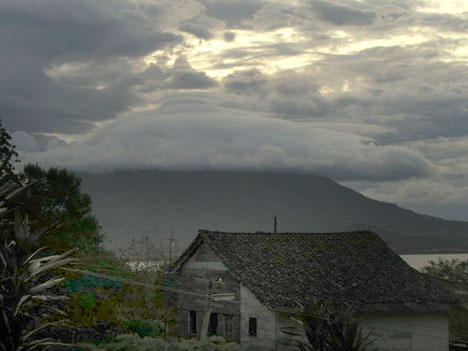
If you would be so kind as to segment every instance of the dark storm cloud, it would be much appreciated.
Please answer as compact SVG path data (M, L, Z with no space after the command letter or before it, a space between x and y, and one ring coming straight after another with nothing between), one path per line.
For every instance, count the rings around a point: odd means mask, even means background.
M206 0L201 2L206 6L206 14L220 20L225 22L228 27L233 27L241 24L245 20L252 18L256 12L269 2L261 0Z
M208 40L212 38L213 37L212 33L203 26L198 24L194 23L187 22L180 25L179 29L184 32L186 32L192 34L201 39Z
M180 41L180 37L162 30L153 22L158 16L149 17L145 14L141 13L137 5L131 2L115 0L85 1L79 0L68 2L56 0L46 0L39 2L31 1L10 1L0 7L0 21L4 35L2 35L2 44L12 50L28 53L34 53L35 57L45 59L48 64L50 59L59 60L78 60L82 59L125 56L138 57L149 53L173 43Z
M106 61L121 57L137 58L180 42L180 37L158 28L156 20L160 9L155 9L151 15L141 12L139 7L132 2L113 0L103 0L90 2L78 0L67 2L55 0L38 1L5 1L0 8L0 46L5 49L0 52L0 89L1 93L0 108L4 115L5 124L13 130L22 130L46 132L79 133L93 128L95 122L112 118L140 100L134 94L132 88L140 83L138 79L126 77L116 79L110 84L100 89L71 86L56 81L43 72L53 64L57 65L72 62Z

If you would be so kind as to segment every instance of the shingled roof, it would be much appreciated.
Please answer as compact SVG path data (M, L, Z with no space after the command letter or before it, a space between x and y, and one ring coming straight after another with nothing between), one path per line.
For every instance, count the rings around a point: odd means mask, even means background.
M181 256L175 266L175 272L179 271L199 246L206 242L228 268L232 275L250 290L264 305L272 307L287 306L295 306L299 302L305 305L311 302L314 297L331 299L336 302L352 302L381 307L375 309L386 310L381 306L394 306L390 310L395 310L395 306L409 310L427 311L442 310L449 304L458 304L459 300L455 296L412 268L395 253L374 233L365 231L338 233L231 233L208 231L200 231L197 237Z

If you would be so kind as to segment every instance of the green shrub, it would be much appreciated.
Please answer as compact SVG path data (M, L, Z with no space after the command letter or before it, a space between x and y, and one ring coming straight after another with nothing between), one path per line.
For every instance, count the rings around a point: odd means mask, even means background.
M102 343L96 346L89 343L84 343L79 345L82 351L95 351L99 350L112 351L195 351L240 351L240 346L238 343L230 342L226 342L224 338L216 336L209 337L205 340L191 339L173 339L165 341L161 338L156 338L148 336L141 338L138 334L134 333L135 334L125 334L117 336L111 343Z
M123 323L125 327L127 327L131 332L136 333L142 338L149 336L152 337L159 337L163 335L164 331L164 323L158 320L132 320L130 321L126 321Z

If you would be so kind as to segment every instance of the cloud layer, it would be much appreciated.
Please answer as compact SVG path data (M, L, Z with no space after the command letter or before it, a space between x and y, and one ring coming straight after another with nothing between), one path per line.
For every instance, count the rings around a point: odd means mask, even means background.
M28 160L38 160L41 164L62 165L70 168L103 171L114 169L152 168L161 169L232 169L309 171L342 180L354 180L369 179L376 180L405 179L413 177L423 177L436 173L437 169L419 153L397 146L378 146L366 139L355 135L318 128L306 123L296 123L283 120L260 117L252 113L244 113L231 109L216 107L198 100L169 100L157 110L147 111L122 117L98 129L85 141L72 143L37 152L22 152L22 158Z
M132 167L285 169L320 173L337 179L373 181L364 192L369 196L414 205L437 200L431 193L447 193L442 203L461 204L467 181L464 150L468 150L468 72L468 41L465 34L468 27L468 5L458 1L342 0L293 1L221 0L133 0L13 1L5 0L0 8L0 116L28 160L45 164L97 170ZM80 141L66 144L59 139Z

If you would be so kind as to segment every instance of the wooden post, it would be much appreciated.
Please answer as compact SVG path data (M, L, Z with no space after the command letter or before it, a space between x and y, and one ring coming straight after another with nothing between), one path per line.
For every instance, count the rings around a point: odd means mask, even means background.
M167 240L171 241L170 242L169 250L169 254L168 265L170 266L172 259L172 247L175 240L173 237L174 232L172 229L171 234L171 238Z
M277 218L275 215L274 220L274 233L277 233Z
M205 308L202 324L201 334L200 337L202 340L207 338L209 323L211 313L212 305L212 300L211 296L212 288L212 283L210 280L208 287L208 292L207 292Z
M164 341L167 341L168 337L168 331L167 314L167 307L168 306L164 305Z

